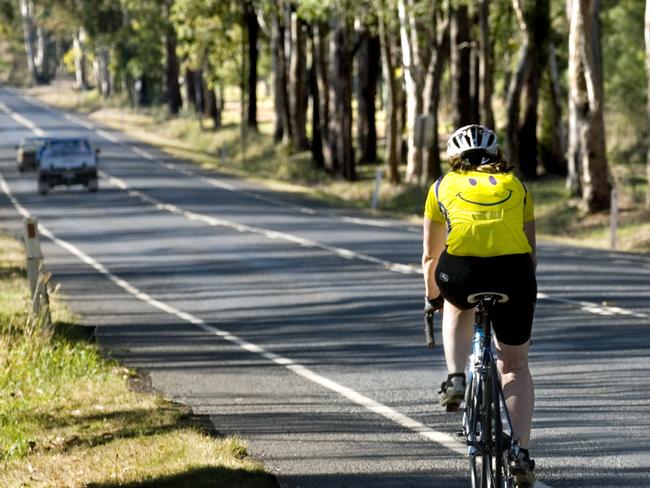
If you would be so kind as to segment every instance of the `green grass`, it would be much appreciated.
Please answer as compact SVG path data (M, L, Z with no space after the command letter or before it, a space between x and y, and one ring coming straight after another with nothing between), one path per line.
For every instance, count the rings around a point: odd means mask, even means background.
M128 386L134 379L135 373L102 356L97 346L89 341L89 329L74 325L74 317L59 299L52 300L54 327L48 331L33 328L27 320L28 294L23 265L24 259L20 243L0 234L0 486L93 486L97 487L138 486L203 486L276 487L274 479L265 473L262 466L249 458L244 443L236 437L219 438L214 436L183 407L155 395L136 393Z

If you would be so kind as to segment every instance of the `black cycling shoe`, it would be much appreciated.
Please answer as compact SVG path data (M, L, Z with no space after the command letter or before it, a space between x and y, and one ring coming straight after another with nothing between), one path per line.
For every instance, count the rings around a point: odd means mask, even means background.
M521 449L517 457L510 460L510 471L513 478L513 488L533 488L536 478L534 473L535 463L530 457L527 451Z

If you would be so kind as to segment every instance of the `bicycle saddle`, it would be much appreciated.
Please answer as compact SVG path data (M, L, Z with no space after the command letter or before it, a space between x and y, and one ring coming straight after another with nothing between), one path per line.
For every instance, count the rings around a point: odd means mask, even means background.
M509 295L497 292L478 292L480 293L471 294L467 297L467 301L472 304L478 303L482 301L490 301L494 300L495 303L505 303L509 301Z

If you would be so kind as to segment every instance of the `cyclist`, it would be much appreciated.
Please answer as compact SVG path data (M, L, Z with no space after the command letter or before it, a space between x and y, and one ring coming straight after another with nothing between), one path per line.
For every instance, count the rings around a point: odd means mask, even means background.
M521 451L517 459L510 460L516 488L531 488L535 482L534 465L528 451L534 399L533 383L528 364L528 353L537 288L535 273L535 228L532 197L501 156L494 132L480 125L470 125L457 129L450 137L447 148L451 169L431 186L426 202L423 229L423 267L425 283L425 314L444 307L442 331L446 364L449 373L439 392L439 403L449 410L457 409L465 395L465 367L473 336L474 306L466 301L469 294L488 291L506 293L510 301L495 306L492 316L498 358L497 362L507 406L511 416L515 436L519 439Z

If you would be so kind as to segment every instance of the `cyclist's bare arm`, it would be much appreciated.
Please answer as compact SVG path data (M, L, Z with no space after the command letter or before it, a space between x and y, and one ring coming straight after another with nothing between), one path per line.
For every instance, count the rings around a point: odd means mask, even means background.
M422 263L426 294L427 297L434 298L439 296L440 292L435 281L435 270L440 256L445 247L446 229L444 224L424 217L423 226L423 252Z
M537 264L536 255L536 238L535 221L524 222L524 232L530 245L532 249L531 256L536 269Z

